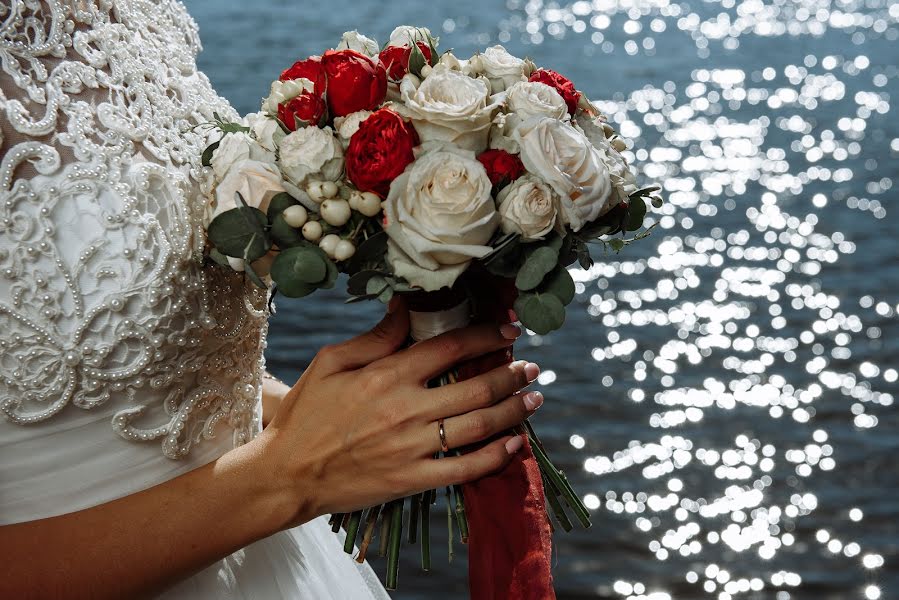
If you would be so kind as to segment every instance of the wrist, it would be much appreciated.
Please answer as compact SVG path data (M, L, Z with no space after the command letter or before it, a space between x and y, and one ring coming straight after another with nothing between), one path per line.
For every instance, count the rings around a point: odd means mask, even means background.
M259 494L267 499L263 507L276 531L300 525L316 517L314 497L312 491L314 487L300 456L294 455L285 458L286 453L281 450L284 446L277 437L285 434L276 430L265 429L252 441L244 446L248 455L248 459L255 463L254 476L258 478Z

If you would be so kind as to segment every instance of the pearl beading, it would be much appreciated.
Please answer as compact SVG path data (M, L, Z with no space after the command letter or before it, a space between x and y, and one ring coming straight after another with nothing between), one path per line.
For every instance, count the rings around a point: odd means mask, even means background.
M7 120L15 139L0 139L0 413L10 423L29 425L57 416L69 405L86 411L114 401L113 431L129 442L161 441L162 454L176 460L226 425L237 445L256 435L267 320L266 296L238 275L203 266L205 200L209 171L198 163L207 140L194 126L211 120L213 111L234 119L238 117L195 67L199 43L196 27L181 4L172 0L78 0L14 0L0 8L0 67L14 85L0 93L0 117ZM148 389L163 395L162 406L150 407L141 402Z

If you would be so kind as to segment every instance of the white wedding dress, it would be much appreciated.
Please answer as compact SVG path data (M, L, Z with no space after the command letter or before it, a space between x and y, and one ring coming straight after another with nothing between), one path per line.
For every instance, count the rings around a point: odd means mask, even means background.
M195 23L175 0L3 0L0 4L0 524L24 522L85 509L157 485L211 461L258 434L267 314L265 295L237 275L202 266L204 200L200 190L208 175L198 159L208 140L196 125L210 121L214 112L236 119L233 109L216 94L194 63L199 44ZM388 597L371 569L348 556L321 517L301 527L260 540L177 585L162 596L167 599L360 599Z

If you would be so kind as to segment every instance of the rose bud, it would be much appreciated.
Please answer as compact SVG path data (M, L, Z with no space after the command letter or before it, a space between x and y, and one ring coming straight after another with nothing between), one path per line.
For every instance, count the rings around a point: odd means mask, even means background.
M569 112L572 116L576 113L581 96L581 93L576 90L573 83L565 77L554 71L543 69L539 69L532 74L528 81L543 83L552 87L562 96L566 103Z
M389 46L382 51L379 56L381 63L387 71L390 80L395 81L401 80L409 71L409 64L412 53L412 45L404 46ZM427 65L431 64L432 54L430 47L426 44L419 41L416 45L424 56Z
M500 149L493 149L484 152L478 156L478 160L483 164L493 186L506 185L514 181L520 177L525 173L525 168L519 156Z
M320 96L325 94L327 86L327 78L322 63L321 57L314 56L307 59L295 62L292 66L283 71L279 79L282 81L304 78L313 82L315 93Z
M327 106L321 96L315 93L304 92L288 101L278 105L278 119L291 131L296 131L298 121L301 126L319 126L323 121L327 113Z
M327 51L321 59L327 78L327 100L331 118L342 117L358 111L375 109L385 100L387 91L387 73L380 61L351 50Z
M413 126L396 113L388 109L381 109L373 114L360 125L359 129L352 137L346 152L346 171L348 179L362 192L373 192L382 198L386 197L391 184L415 159L413 150L420 142Z

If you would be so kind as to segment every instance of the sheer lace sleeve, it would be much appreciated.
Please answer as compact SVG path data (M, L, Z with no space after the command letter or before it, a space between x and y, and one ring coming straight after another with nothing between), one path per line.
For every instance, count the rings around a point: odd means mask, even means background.
M203 440L227 434L236 444L248 440L257 430L267 299L239 276L205 268L200 260L204 244L202 184L207 175L197 161L207 140L194 127L212 118L212 112L236 116L194 66L199 44L195 25L179 2L164 0L6 0L0 7L0 375L0 444L5 460L13 444L57 431L56 419L84 426L86 412L115 438L138 444L157 439L167 458L181 458ZM0 483L12 474L0 472Z

